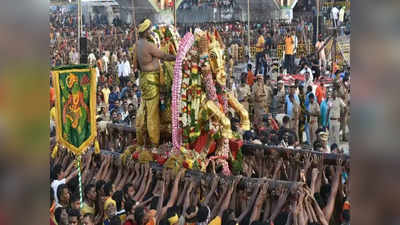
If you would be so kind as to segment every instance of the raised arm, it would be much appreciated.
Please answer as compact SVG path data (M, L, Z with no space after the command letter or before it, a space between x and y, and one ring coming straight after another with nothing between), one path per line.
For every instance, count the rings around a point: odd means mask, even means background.
M139 198L139 202L141 202L144 198L150 187L152 180L153 173L151 168L150 167L148 174L148 176L146 184L144 190Z
M315 210L316 216L319 220L322 225L329 225L328 221L327 221L325 216L323 212L320 208L316 200L314 199L316 198L312 198L312 203L314 207L313 207Z
M186 199L186 194L188 190L190 182L188 179L186 179L184 185L183 191L181 193L178 198L176 206L177 205L179 206L183 204L184 199Z
M153 44L149 44L150 54L155 57L166 61L175 61L176 57L172 55L166 53L159 49L154 45Z
M174 205L177 198L178 192L179 182L181 177L185 172L184 168L183 170L182 168L178 173L175 179L172 190L169 201L168 202L166 206L161 209L160 219L161 218L166 214L168 208L172 207Z
M248 213L249 213L253 206L255 202L259 192L261 185L262 184L257 184L254 188L253 193L250 199L250 203L248 204L246 209L244 210L243 211L238 218L238 223L240 223ZM250 222L249 224L251 224Z
M218 214L220 210L219 211L220 207L221 209L222 201L226 199L225 198L229 190L230 189L226 186L221 187L223 188L223 189L218 200L218 201L213 208L211 213L211 217L209 218L215 218ZM225 183L224 185L226 185Z
M122 169L123 168L119 167L117 169L117 175L114 180L113 183L114 186L117 187L119 184L121 179L122 173ZM115 188L117 189L115 190L119 190L119 188Z
M277 216L279 213L285 202L288 195L288 189L285 189L287 188L281 186L279 189L278 194L279 192L279 197L278 201L271 214L270 221L274 221Z
M334 208L336 196L337 193L340 180L341 177L342 167L343 166L339 165L337 167L335 176L332 183L332 186L329 198L326 206L323 210L326 220L329 221L332 215Z
M126 182L128 177L131 174L129 169L125 168L124 169L124 174L120 181L119 182L117 186L116 184L116 190L122 190L122 189Z
M162 205L163 205L165 193L166 185L167 181L168 183L168 178L169 174L168 174L166 169L164 169L163 172L162 177L166 180L163 180L161 188L161 191L160 196L158 202L157 209L156 220L156 224L158 224L161 218Z
M268 222L267 221L270 216L271 206L271 200L270 195L269 193L265 201L264 208L264 212L262 221L264 222Z
M254 205L253 212L252 210L252 215L251 215L249 224L250 224L254 221L258 221L260 219L261 209L262 206L266 196L268 188L268 183L264 183L262 188L258 195L258 196ZM247 207L249 208L252 206L250 205Z
M183 211L181 212L186 213L186 211L190 204L190 195L195 185L196 184L192 181L191 183L190 181L190 184L186 191L184 204L183 205Z
M223 202L221 206L217 216L220 216L222 218L223 213L228 207L231 199L232 193L234 189L238 183L238 181L236 178L231 185L231 186L228 191L224 201Z
M215 176L212 182L211 188L206 197L204 201L203 202L204 205L208 206L208 204L213 194L214 194L219 181L219 177Z
M144 170L142 178L140 181L140 187L138 191L136 193L134 197L134 198L135 201L139 201L142 195L142 194L144 191L146 185L145 181L146 183L146 178L148 175L149 170L149 166L150 165L146 164L142 167L144 167Z
M283 160L282 159L278 159L280 160L278 161L276 166L274 170L274 172L272 178L272 179L276 180L274 179L277 179L278 173L280 170L283 163Z
M318 177L318 174L319 172L317 168L313 168L312 173L311 188L311 195L314 195L315 191L316 181Z

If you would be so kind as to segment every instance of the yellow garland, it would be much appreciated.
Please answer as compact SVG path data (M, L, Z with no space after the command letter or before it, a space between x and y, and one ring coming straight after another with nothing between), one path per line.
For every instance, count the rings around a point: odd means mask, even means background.
M56 157L58 150L58 144L56 143L53 149L51 156L53 159Z
M100 152L100 148L98 140L96 138L95 143L94 148L95 146L94 150L95 154L99 154Z

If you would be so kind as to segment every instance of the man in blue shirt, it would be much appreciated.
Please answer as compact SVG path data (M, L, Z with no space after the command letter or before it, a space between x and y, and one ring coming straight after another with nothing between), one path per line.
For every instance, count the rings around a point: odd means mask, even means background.
M115 88L111 86L110 89L111 92L109 96L109 111L111 112L115 107L115 103L118 99L119 101L119 93L115 91Z
M128 81L127 84L127 86L123 87L120 94L119 99L121 99L126 96L126 92L130 90L131 90L132 86L132 82L130 81Z
M285 102L286 106L286 114L290 117L292 117L292 110L293 106L291 100L290 102L289 95L291 94L293 95L295 100L298 103L296 104L300 104L300 102L299 98L297 94L295 94L296 86L295 87L294 85L290 87L289 94L287 94L285 100L286 98Z
M327 98L322 101L321 100L320 109L320 123L324 129L328 128L329 124L328 117L328 104L327 104L329 97L327 97Z

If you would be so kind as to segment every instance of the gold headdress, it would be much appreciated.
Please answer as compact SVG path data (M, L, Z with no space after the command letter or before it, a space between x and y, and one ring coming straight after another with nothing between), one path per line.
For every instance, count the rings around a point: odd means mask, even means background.
M138 26L138 30L140 34L141 33L145 31L150 27L151 23L152 22L148 19L145 20L145 21Z

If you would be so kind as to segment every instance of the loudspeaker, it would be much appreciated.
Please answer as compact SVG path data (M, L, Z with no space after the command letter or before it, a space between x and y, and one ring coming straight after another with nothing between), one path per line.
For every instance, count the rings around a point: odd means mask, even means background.
M87 44L87 38L85 37L81 37L80 40L80 64L87 64L88 62L88 55L87 51L88 53Z

